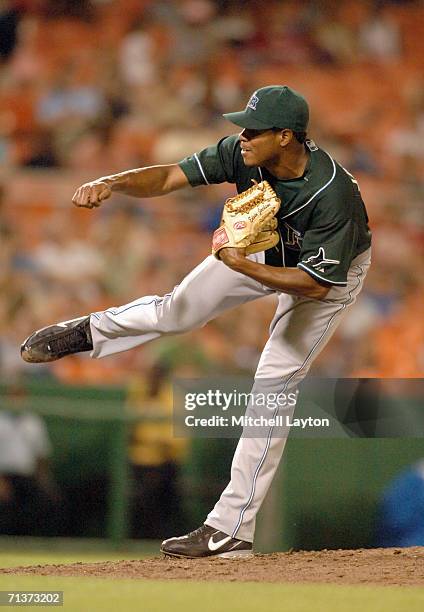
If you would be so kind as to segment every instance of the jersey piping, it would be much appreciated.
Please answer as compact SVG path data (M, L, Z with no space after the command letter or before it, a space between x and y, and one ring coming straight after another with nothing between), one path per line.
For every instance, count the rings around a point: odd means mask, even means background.
M306 266L306 265L301 262L297 264L297 268L301 268L303 269L308 273L319 278L327 283L329 283L337 285L345 285L348 283L344 281L334 281L320 275Z
M207 179L200 161L196 152L194 155L194 157L197 163L203 178L206 184L208 185L210 184L208 180Z
M334 161L329 154L325 151L323 151L329 158L332 164L333 168L333 173L331 177L328 182L319 189L303 204L299 207L292 211L281 217L282 220L292 215L302 209L310 203L313 199L330 185L334 179L336 175L336 165Z

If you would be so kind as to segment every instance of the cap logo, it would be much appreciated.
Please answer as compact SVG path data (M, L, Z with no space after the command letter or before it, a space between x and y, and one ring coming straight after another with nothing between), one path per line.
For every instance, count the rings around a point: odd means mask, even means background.
M254 94L253 94L250 99L247 105L247 108L251 108L252 110L256 110L257 104L259 100L259 98Z

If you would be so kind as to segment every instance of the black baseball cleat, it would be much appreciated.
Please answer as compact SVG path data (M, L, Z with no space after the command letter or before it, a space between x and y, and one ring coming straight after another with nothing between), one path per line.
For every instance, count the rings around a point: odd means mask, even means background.
M21 347L21 356L24 361L31 363L42 363L54 361L71 354L92 350L93 348L90 326L90 316L82 317L48 326L36 331L25 340Z
M179 537L174 537L163 541L160 550L163 553L167 556L192 559L208 557L235 558L247 558L253 555L252 543L236 539L216 529L204 524L199 528L189 534Z

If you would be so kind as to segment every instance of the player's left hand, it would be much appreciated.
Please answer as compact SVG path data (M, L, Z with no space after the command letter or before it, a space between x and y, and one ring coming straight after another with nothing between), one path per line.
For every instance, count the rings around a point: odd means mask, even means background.
M220 252L223 248L232 249L246 249L245 254L251 254L266 250L273 247L279 242L280 236L277 230L277 220L276 215L280 207L281 203L275 192L267 181L262 181L258 183L254 181L255 185L235 196L227 199L224 205L220 226L214 232L212 239L212 253L216 258L220 259Z
M234 266L236 266L238 261L245 259L246 255L246 248L225 247L227 248L222 248L219 252L219 259L229 267L231 268Z

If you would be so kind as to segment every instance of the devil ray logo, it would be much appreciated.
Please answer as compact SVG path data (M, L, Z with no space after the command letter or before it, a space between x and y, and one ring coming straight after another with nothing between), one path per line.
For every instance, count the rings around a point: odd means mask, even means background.
M327 258L323 247L320 247L317 254L309 257L306 261L304 259L302 263L309 264L313 268L321 272L325 272L324 266L328 264L336 265L340 263L340 260L331 259Z
M294 250L300 251L302 244L303 238L302 233L290 226L288 223L284 222L282 229L284 236L284 243L287 248Z
M252 110L256 110L257 104L259 100L255 93L251 96L251 97L247 105L247 108L251 108Z

